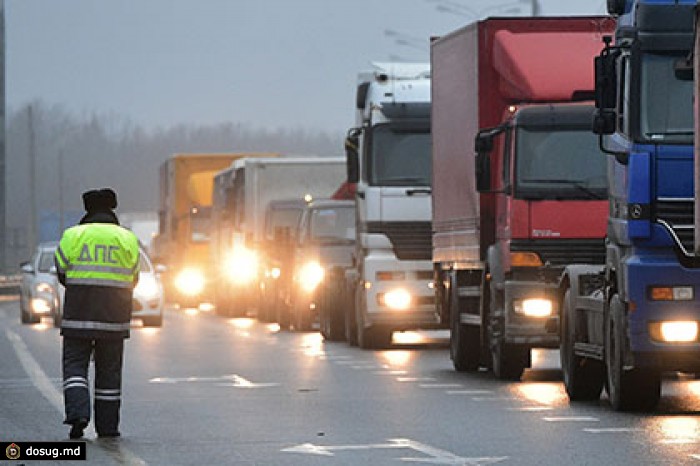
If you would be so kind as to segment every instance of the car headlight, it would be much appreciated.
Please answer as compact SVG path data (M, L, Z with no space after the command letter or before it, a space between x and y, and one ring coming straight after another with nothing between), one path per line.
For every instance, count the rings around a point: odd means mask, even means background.
M139 296L146 300L150 300L158 297L159 291L160 291L157 280L151 275L145 275L141 274L139 278L139 282L134 290L134 294Z
M317 261L311 261L306 263L300 268L299 275L299 279L300 285L304 291L309 292L313 291L324 279L325 272L322 266Z
M240 247L231 252L227 257L224 263L224 273L230 280L237 284L247 284L252 282L258 277L259 260L255 251Z
M553 308L551 300L540 298L532 298L530 299L525 299L521 301L513 301L514 312L529 317L548 317L552 315Z
M404 310L409 308L411 304L411 293L402 288L397 288L382 294L378 294L377 298L380 305L384 305L392 309L400 310Z
M33 298L31 301L31 306L33 313L38 314L47 314L51 312L52 307L50 303L46 300L42 298Z
M205 282L204 275L199 269L188 268L181 271L175 279L175 285L178 290L185 295L194 296L202 292L204 288Z

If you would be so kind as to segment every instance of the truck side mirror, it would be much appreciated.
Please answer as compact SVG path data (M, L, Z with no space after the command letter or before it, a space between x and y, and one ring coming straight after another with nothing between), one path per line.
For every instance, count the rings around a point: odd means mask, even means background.
M606 46L598 57L594 59L595 77L595 104L596 108L592 128L594 133L599 134L612 134L616 131L617 98L617 84L616 61L620 49L614 49L609 46L611 38L607 37L604 39Z
M602 135L606 135L613 134L616 129L616 112L611 109L598 109L594 111L592 126L592 129L595 134Z
M491 190L491 174L490 153L486 152L479 152L476 155L475 162L476 188L478 192L487 192Z
M357 128L349 129L345 142L346 159L347 181L350 184L359 182L359 135L361 130Z
M476 187L478 192L488 192L492 190L491 181L491 165L490 154L493 149L495 136L506 130L506 125L501 125L496 127L484 129L478 132L474 141L474 149L476 153L475 162L475 167Z
M674 72L676 78L682 81L692 81L694 78L694 60L692 55L679 59L675 62L674 67Z

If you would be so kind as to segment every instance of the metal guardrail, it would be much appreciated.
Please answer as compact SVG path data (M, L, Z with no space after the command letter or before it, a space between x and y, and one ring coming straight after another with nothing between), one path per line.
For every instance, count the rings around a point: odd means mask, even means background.
M20 290L20 286L22 277L21 274L13 274L11 275L0 275L0 295L8 295L19 294Z

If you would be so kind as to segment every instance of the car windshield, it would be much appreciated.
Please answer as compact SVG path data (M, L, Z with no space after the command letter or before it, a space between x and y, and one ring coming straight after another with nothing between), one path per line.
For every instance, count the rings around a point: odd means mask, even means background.
M54 264L54 258L55 250L45 250L41 252L39 257L38 270L39 272L48 273Z
M370 185L379 186L430 186L431 180L431 135L428 129L422 130L415 129L410 131L393 129L388 125L376 125L372 132L371 147L368 176Z
M692 144L694 132L693 107L693 81L677 79L674 69L676 62L683 57L676 55L648 54L643 54L641 70L640 129L643 137L647 140Z
M310 236L313 241L328 242L348 242L353 240L355 236L355 212L354 207L341 207L312 209L310 220Z
M526 128L518 128L516 140L516 188L518 197L533 198L605 199L607 195L606 159L599 149L597 136L588 129L581 128L555 131Z
M290 237L294 239L296 229L298 225L304 209L299 208L295 208L293 209L272 209L269 215L268 222L266 226L266 235L267 239L271 240L275 239L275 231L288 229Z

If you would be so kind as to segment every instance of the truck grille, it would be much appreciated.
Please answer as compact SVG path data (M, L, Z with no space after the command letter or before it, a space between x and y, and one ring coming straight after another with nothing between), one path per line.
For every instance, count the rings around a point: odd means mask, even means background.
M528 251L537 252L544 263L553 266L563 266L571 264L603 264L605 261L605 256L606 252L604 239L553 239L531 240L512 240L510 247L511 251Z
M688 198L682 198L678 199L667 199L659 200L655 207L656 219L663 221L670 226L677 236L686 251L693 251L694 235L694 203L692 199Z
M432 260L432 233L431 222L367 222L367 233L376 234L384 234L389 238L397 258L401 260Z

